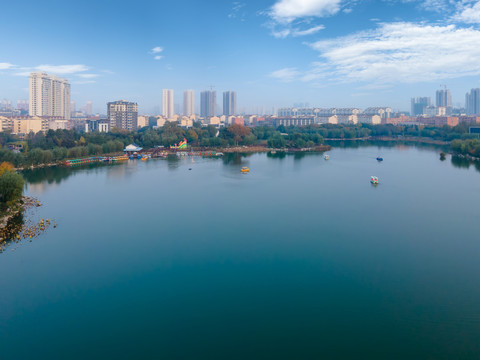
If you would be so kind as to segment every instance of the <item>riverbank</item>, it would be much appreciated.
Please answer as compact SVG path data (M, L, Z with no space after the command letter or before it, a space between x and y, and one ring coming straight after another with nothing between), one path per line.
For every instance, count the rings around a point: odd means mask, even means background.
M15 217L22 213L26 210L33 207L40 207L41 203L37 199L30 197L26 196L22 196L19 200L5 209L2 209L2 213L0 217L0 244L6 240L6 236L9 231L8 230L9 222Z
M431 138L419 137L391 137L383 136L381 137L370 137L369 140L378 141L395 141L402 142L404 141L422 143L426 144L441 145L450 145L451 142L447 141L437 140Z

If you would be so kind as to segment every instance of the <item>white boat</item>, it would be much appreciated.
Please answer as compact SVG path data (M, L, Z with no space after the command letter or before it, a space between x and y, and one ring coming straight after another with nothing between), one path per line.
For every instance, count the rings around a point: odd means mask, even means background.
M329 160L330 159L328 154L326 154L325 156L324 154L324 159L327 160Z

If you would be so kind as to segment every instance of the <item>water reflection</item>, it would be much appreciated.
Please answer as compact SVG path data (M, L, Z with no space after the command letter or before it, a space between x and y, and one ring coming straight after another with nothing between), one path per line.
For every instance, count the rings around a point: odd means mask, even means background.
M472 164L476 170L476 171L480 172L480 161L478 160L472 160L465 158L457 156L452 156L451 158L451 162L454 167L458 168L469 169Z
M73 175L83 171L98 171L107 166L113 168L108 172L108 176L121 178L134 173L139 165L139 161L128 161L127 163L109 164L90 164L79 167L69 167L61 166L41 168L23 171L27 184L41 186L44 181L50 184L58 184ZM369 141L356 140L352 141L329 141L325 144L330 145L334 148L357 148L364 147L395 148L403 151L407 151L413 147L421 151L445 151L445 146L433 144L426 144L410 141ZM244 166L248 164L247 159L255 154L253 153L226 153L221 159L224 165L231 166ZM267 152L266 155L268 159L284 159L288 156L293 156L294 162L299 162L307 156L316 156L320 153L276 151L275 153ZM454 167L468 169L470 165L474 165L475 169L480 172L480 161L473 161L466 159L452 156L451 162ZM152 160L152 165L147 162L146 166L154 166L153 161L166 161L168 170L177 170L185 160L176 156L170 156L166 159L162 159ZM189 158L188 161L195 162L194 158Z

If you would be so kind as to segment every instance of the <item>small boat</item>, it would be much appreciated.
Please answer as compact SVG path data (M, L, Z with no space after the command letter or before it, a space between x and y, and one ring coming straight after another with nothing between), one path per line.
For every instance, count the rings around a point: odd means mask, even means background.
M379 181L378 182L378 177L374 176L371 176L371 178L370 182L375 185L378 185Z
M249 172L249 168L247 167L242 167L241 170L242 173L248 173Z
M143 157L142 156L141 161L147 161L148 158L147 157Z
M384 160L383 159L382 157L377 157L376 160L380 162Z
M328 154L326 154L325 156L324 154L324 159L327 160L329 160L330 159Z

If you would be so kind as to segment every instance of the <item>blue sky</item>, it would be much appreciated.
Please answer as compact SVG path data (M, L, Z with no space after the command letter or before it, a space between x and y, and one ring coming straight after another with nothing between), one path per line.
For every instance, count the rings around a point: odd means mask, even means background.
M304 101L316 107L390 106L399 110L408 110L411 96L434 96L436 89L445 84L452 90L453 102L463 106L465 92L480 85L480 1L425 0L381 1L357 0L293 0L201 1L195 0L116 2L87 0L80 2L26 0L1 4L0 32L3 36L0 48L0 99L28 99L28 73L33 70L41 70L67 78L72 85L72 98L80 107L90 99L96 112L105 112L107 101L125 99L138 102L141 113L148 113L161 104L161 88L175 89L175 103L182 104L183 89L195 89L197 106L200 92L214 85L219 103L222 90L237 90L238 107L250 111L256 107L281 107Z

